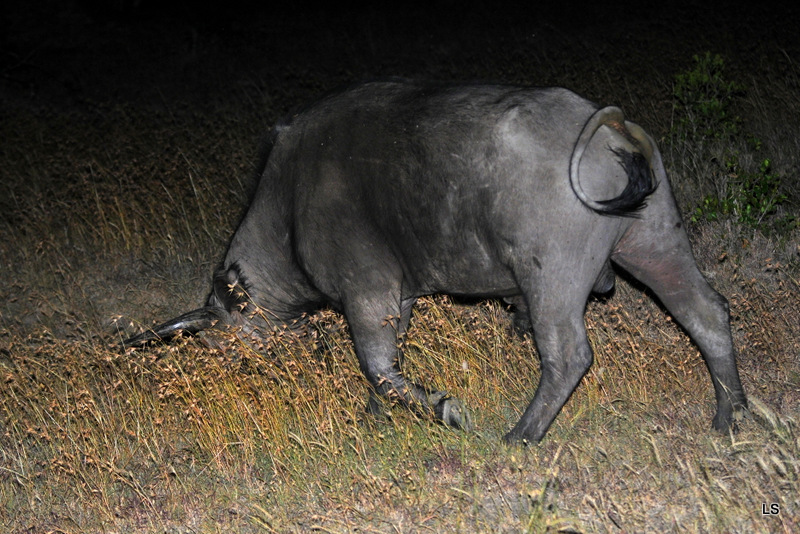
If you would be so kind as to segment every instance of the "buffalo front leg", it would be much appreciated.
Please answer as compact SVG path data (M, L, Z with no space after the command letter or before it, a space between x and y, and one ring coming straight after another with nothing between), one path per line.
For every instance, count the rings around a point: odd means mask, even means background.
M516 425L504 438L507 443L535 443L540 441L559 412L591 365L593 357L586 335L582 314L576 312L573 316L567 317L560 321L545 317L540 320L534 320L533 328L536 345L539 352L541 365L541 378L533 399Z
M380 402L376 395L404 405L418 412L431 414L444 423L455 428L469 429L471 425L469 414L460 402L441 391L430 391L404 378L401 367L402 363L401 340L409 321L413 303L411 299L401 302L385 292L370 295L362 290L353 300L345 304L345 314L349 325L360 367L372 387L368 404L368 411L375 413L380 411Z

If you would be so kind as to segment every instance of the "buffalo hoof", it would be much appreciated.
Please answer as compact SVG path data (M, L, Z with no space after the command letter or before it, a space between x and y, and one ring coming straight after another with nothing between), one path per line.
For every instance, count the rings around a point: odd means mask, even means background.
M527 436L522 432L516 431L515 428L503 437L503 442L508 445L513 446L521 446L526 447L537 444L539 440L531 438Z
M460 400L454 398L448 397L446 392L436 392L428 396L428 401L433 408L437 419L448 426L466 431L472 431L472 423L470 414Z
M507 433L503 438L503 442L507 445L512 446L517 446L521 445L523 446L527 446L531 443L528 440L511 433Z
M366 413L381 421L387 421L391 420L391 408L386 399L380 397L373 392L370 392L366 407Z
M721 433L726 434L729 432L738 432L739 423L752 417L752 416L746 404L740 404L733 409L732 412L726 413L717 413L712 422L712 428Z

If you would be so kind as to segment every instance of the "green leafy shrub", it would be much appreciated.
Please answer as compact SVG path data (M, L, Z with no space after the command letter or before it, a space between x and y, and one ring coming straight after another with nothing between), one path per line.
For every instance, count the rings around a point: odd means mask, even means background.
M725 61L720 55L707 52L703 55L693 55L694 67L686 72L676 75L673 90L675 113L680 117L677 126L679 135L682 140L698 136L713 137L723 139L735 137L740 133L741 119L731 112L731 104L736 96L743 94L744 88L738 83L726 80L724 76Z
M711 182L712 193L704 194L701 203L692 210L691 221L712 220L730 217L747 226L763 230L778 229L795 223L792 217L775 218L778 206L789 199L782 191L782 176L772 169L770 159L762 156L754 157L762 148L761 140L742 131L742 119L734 111L735 100L744 95L744 86L725 78L725 61L720 55L707 53L693 56L694 64L690 70L676 75L673 90L674 107L676 118L671 131L672 143L694 148L691 153L694 158L706 160L705 164L694 162L694 168L702 169Z
M737 154L732 154L725 164L729 179L726 192L721 195L706 195L699 206L695 209L692 219L695 222L702 219L709 220L715 220L724 216L734 216L741 223L757 228L761 228L765 218L775 213L778 205L787 200L787 195L780 193L781 177L772 171L770 159L763 159L757 171L748 171L741 165Z

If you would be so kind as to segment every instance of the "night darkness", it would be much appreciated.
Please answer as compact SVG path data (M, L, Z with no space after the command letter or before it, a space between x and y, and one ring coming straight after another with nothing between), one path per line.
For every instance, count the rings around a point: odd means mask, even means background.
M66 2L3 2L2 105L79 107L89 101L126 101L187 100L200 107L227 97L236 84L252 84L265 91L295 76L300 84L317 85L322 90L362 78L395 75L446 80L484 79L540 85L569 81L578 92L592 91L592 81L580 81L602 70L615 70L631 77L620 82L635 85L638 76L668 73L686 65L692 55L708 50L726 55L734 66L745 70L782 50L791 55L797 46L798 7L777 9L761 2L742 4L670 1L653 3L626 1L609 3L530 2L526 8L504 8L502 3L442 1L350 4L342 3L226 1L209 2L134 0L74 0ZM558 62L567 78L559 79ZM594 98L614 95L587 95Z

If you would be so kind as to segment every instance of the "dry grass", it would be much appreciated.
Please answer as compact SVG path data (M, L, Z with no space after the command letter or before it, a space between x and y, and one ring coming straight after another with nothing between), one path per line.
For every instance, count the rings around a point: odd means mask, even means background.
M271 358L232 341L225 353L188 341L147 351L116 352L90 340L61 340L45 335L4 340L2 366L0 492L3 525L17 531L292 531L548 531L712 531L793 532L796 527L800 442L797 432L797 369L786 355L797 354L797 337L782 340L780 332L790 328L770 308L770 302L748 287L734 295L734 306L763 320L734 322L739 336L754 346L742 359L743 376L753 399L753 420L744 422L739 435L714 436L708 428L713 409L710 383L698 355L673 323L637 290L623 285L612 303L593 303L586 314L597 361L541 446L528 449L506 448L499 439L527 401L538 373L530 340L519 341L510 336L504 310L492 302L464 308L446 298L424 299L407 349L411 376L431 376L472 407L477 430L469 434L454 432L396 409L390 421L377 421L364 415L365 388L341 319L328 313L319 319L331 324L321 352L312 341L285 339ZM771 518L760 515L762 504L777 504L782 513ZM775 348L765 362L760 349L769 340ZM799 309L797 289L785 294Z
M140 321L160 320L198 305L246 201L259 133L288 108L342 81L370 74L403 74L442 78L485 78L569 86L600 101L618 103L660 139L670 130L670 74L686 68L708 31L682 41L687 49L663 53L673 34L655 29L644 38L634 22L573 35L544 24L532 32L473 18L473 32L430 43L426 34L404 47L381 33L380 16L370 12L371 31L349 29L342 42L330 23L319 48L290 40L297 28L266 27L283 37L270 43L274 65L236 77L236 52L252 63L264 53L234 48L238 34L228 34L225 47L201 31L193 50L182 48L191 31L172 35L182 56L163 59L164 77L210 63L219 78L205 79L193 96L165 82L163 92L150 76L160 37L140 50L147 60L120 80L105 79L111 99L87 80L77 101L41 90L52 100L36 105L3 86L0 163L0 260L5 277L0 296L0 531L13 533L148 532L797 532L800 528L800 239L797 228L768 236L727 221L692 225L691 236L700 267L730 302L743 383L751 399L752 415L735 435L718 436L709 429L714 407L710 379L694 345L642 288L621 281L612 300L589 302L585 316L596 361L541 445L526 449L505 447L500 441L532 396L540 372L532 340L512 336L505 307L494 300L468 304L440 296L420 300L406 345L408 374L461 398L473 413L475 432L456 432L398 409L385 421L365 415L366 389L342 318L327 310L313 317L314 336L277 336L272 354L256 352L233 339L220 339L227 350L210 350L197 340L121 353L113 344ZM735 77L752 87L741 111L746 125L763 140L792 197L781 215L797 213L798 125L796 49L761 46L743 51L720 37ZM713 164L711 151L675 146L665 152L683 211L688 213ZM302 47L295 59L276 62L294 46ZM657 64L643 60L662 51Z

